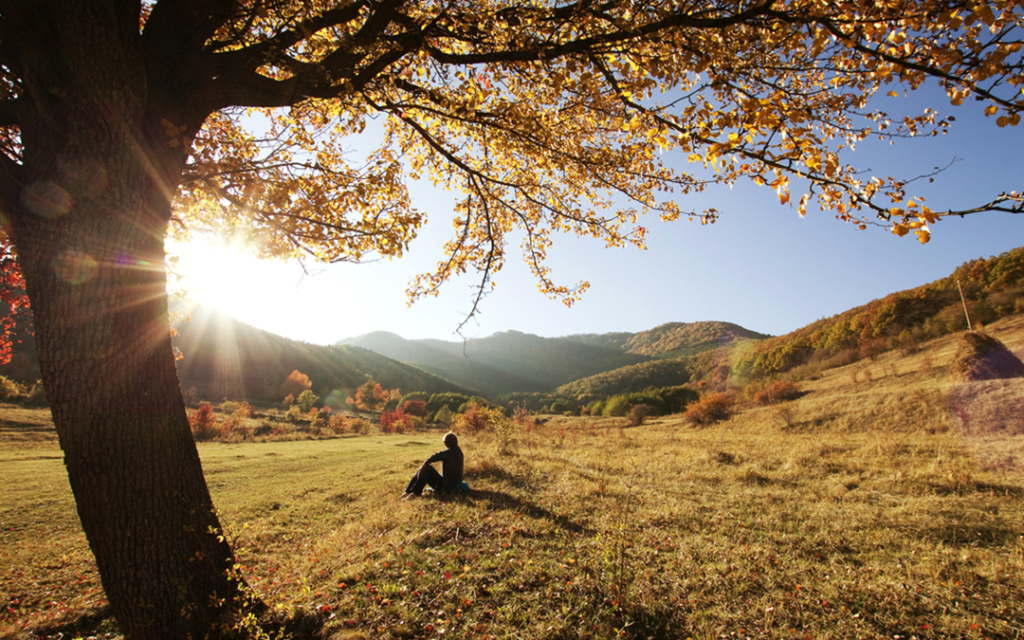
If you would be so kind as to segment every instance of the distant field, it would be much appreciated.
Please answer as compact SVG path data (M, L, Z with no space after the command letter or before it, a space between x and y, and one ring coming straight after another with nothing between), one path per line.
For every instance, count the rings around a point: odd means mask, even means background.
M829 372L800 386L808 394L788 405L747 409L726 423L698 431L671 417L626 430L617 419L558 418L516 434L510 452L502 456L484 435L464 434L470 496L403 502L399 493L420 460L440 446L439 433L356 437L318 441L199 445L208 481L250 584L280 614L324 623L324 638L446 638L1024 638L1024 437L980 422L1005 419L992 407L963 419L951 413L944 369L950 343L940 342L906 358L888 356ZM98 636L117 632L104 615L104 598L77 520L58 448L29 416L3 408L0 455L0 638ZM1024 381L977 388L968 399L981 405L994 393L1000 405L1023 406ZM1003 340L1012 346L1021 333L1004 329Z

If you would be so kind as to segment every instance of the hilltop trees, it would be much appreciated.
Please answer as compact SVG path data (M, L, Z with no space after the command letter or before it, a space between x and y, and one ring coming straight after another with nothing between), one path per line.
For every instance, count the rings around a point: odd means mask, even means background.
M891 130L887 116L866 111L870 97L892 81L912 89L933 78L956 104L975 104L999 126L1017 125L1021 109L1020 5L1002 0L950 4L927 0L770 0L560 3L246 0L0 0L0 208L5 218L1 265L5 282L24 285L31 304L41 370L82 522L115 614L128 638L218 636L238 594L230 548L221 536L178 388L167 315L164 238L205 229L246 235L263 255L304 254L326 262L402 254L424 219L411 205L403 176L422 177L462 193L446 258L411 284L410 296L432 295L447 278L474 268L481 273L481 296L506 258L507 238L522 229L525 258L545 292L571 303L588 285L557 285L543 260L557 233L573 232L616 246L645 244L640 213L714 221L716 210L689 211L681 197L710 185L751 179L788 203L791 178L808 185L798 205L802 214L811 201L858 225L877 223L925 241L940 214L911 199L905 179L864 176L842 162L837 152L871 135L898 137L939 132L949 124L932 111L906 118ZM363 131L373 117L381 127L380 145L363 159L344 154L343 136ZM1021 209L1016 194L993 194L975 207L954 213ZM662 161L673 156L714 171L690 173Z

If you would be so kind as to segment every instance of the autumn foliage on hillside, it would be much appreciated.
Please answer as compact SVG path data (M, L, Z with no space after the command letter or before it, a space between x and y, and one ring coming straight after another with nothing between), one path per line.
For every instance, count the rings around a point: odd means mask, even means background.
M733 362L733 370L754 377L789 371L804 364L841 365L897 348L912 350L921 341L968 329L957 282L962 289L973 325L992 322L1002 317L1024 312L1024 247L994 257L966 262L946 278L909 290L894 293L828 319L824 319L785 335L762 342Z

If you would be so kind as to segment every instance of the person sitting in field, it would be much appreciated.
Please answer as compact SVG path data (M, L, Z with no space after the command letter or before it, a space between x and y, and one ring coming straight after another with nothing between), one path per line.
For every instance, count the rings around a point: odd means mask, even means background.
M452 432L447 432L443 438L443 443L447 448L428 457L413 477L405 490L405 499L421 495L424 488L428 485L435 491L454 492L468 490L468 485L463 482L464 455L458 444L458 437ZM442 473L438 473L431 464L438 461L442 462Z

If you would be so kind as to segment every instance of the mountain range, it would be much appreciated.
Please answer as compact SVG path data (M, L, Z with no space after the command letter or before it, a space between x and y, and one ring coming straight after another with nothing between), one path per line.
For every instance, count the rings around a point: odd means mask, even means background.
M947 277L910 290L900 291L780 336L766 336L727 322L670 323L636 333L582 334L550 338L510 331L468 341L408 340L392 333L375 332L323 346L290 340L252 327L211 308L200 308L174 322L174 344L184 357L177 363L182 390L214 402L227 398L279 402L282 397L281 384L294 369L308 375L320 397L335 395L337 403L369 378L390 389L493 397L519 395L559 396L578 403L618 394L696 382L719 388L783 374L798 379L815 371L871 357L887 349L913 349L919 342L968 328L964 307L975 325L1024 312L1024 247L997 256L966 262ZM40 378L31 334L22 333L8 364L0 367L0 374L29 384Z
M414 366L490 397L513 393L532 392L548 393L571 382L612 371L632 368L654 361L692 355L743 340L762 340L770 337L727 322L668 323L639 333L582 334L556 338L547 338L515 331L501 332L488 337L460 342L433 340L407 340L389 332L375 332L342 341L337 346L357 346ZM671 379L673 384L684 384L690 377L683 372Z

